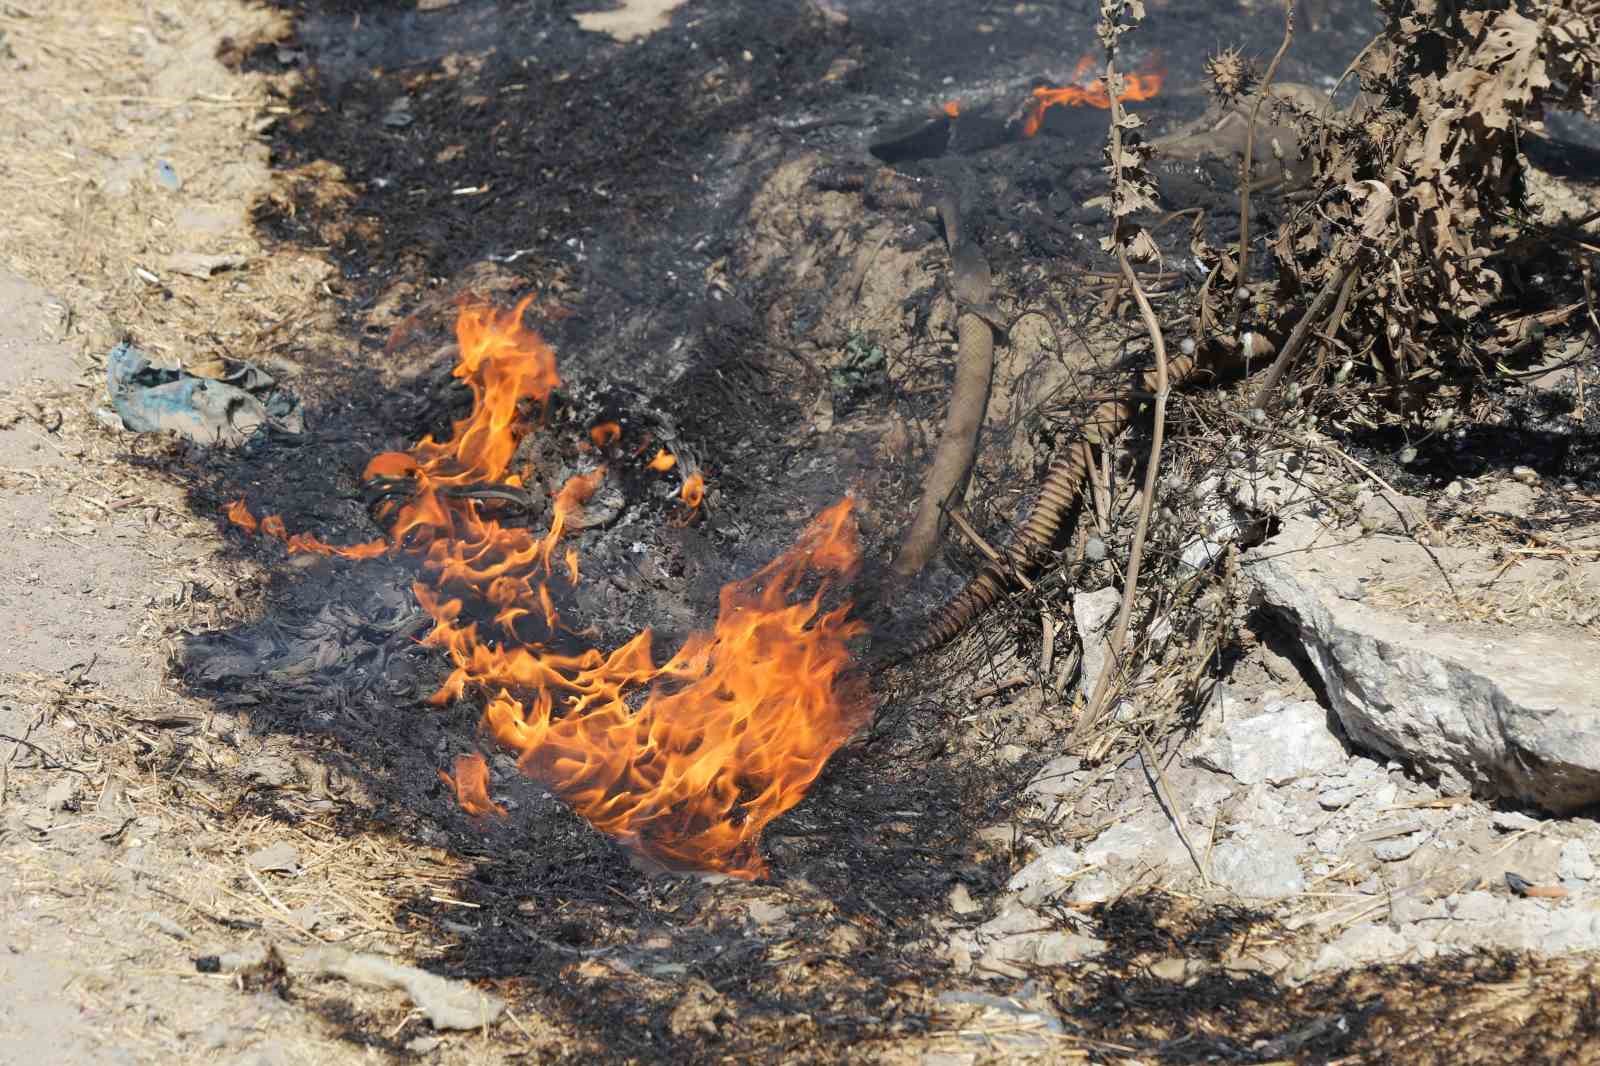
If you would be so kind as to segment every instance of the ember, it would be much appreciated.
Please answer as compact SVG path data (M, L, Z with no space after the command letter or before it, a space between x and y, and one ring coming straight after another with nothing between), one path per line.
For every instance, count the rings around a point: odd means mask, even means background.
M1098 78L1083 84L1096 67L1096 57L1086 55L1079 60L1072 75L1072 84L1058 88L1035 88L1026 109L1023 130L1024 137L1034 137L1042 127L1045 112L1054 105L1087 106L1103 109L1110 109L1111 99L1102 79ZM1165 80L1165 72L1159 68L1143 72L1120 75L1124 88L1117 98L1119 102L1148 100L1158 94Z
M850 603L825 607L830 595L852 576L859 560L850 499L819 514L793 547L750 577L724 586L713 631L692 634L664 664L656 667L648 629L612 652L557 653L542 642L563 627L549 589L553 556L574 515L607 479L606 466L571 476L555 495L548 532L541 536L488 515L474 493L488 487L521 489L522 477L508 471L520 433L519 404L543 404L559 383L553 352L521 322L526 299L507 315L482 306L464 306L456 323L460 354L455 373L473 392L474 406L445 443L426 438L408 452L379 454L368 463L365 478L384 487L404 486L405 497L380 506L389 538L345 549L303 534L289 535L276 515L257 521L241 500L228 507L228 518L242 528L274 536L291 550L362 559L394 550L422 555L423 574L414 593L435 624L422 643L446 650L455 668L430 702L441 706L471 690L487 697L484 724L496 741L519 754L519 764L598 828L670 867L708 869L750 879L765 873L757 842L766 825L800 801L829 758L870 713L864 689L845 676L851 659L847 644L864 629L849 617ZM505 813L488 796L488 767L480 756L463 756L443 779L472 815ZM705 499L704 477L696 469L684 481L679 497L693 510ZM571 545L564 551L565 582L579 582L579 552ZM615 423L600 423L589 432L597 448L616 441ZM647 466L671 470L677 457L663 448Z

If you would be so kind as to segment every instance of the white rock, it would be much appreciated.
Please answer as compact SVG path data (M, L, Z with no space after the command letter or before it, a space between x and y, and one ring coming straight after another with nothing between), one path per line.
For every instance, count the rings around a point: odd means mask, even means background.
M1212 880L1242 897L1262 899L1283 899L1305 891L1305 881L1296 859L1301 844L1293 835L1281 831L1268 829L1255 831L1231 838L1217 845L1212 852L1210 873Z
M1192 873L1192 860L1168 818L1159 811L1145 811L1107 829L1082 850L1083 865L1104 866L1115 864L1131 868L1189 867Z
M1082 779L1081 761L1078 757L1068 755L1054 759L1041 768L1025 790L1043 803L1047 803L1062 795L1067 795L1076 790Z
M1349 968L1354 965L1393 960L1403 956L1411 946L1405 937L1383 925L1361 924L1350 927L1338 938L1323 947L1313 967L1320 970Z
M1318 804L1324 811L1335 811L1351 806L1365 791L1360 785L1345 785L1339 787L1324 789L1317 797Z
M1031 905L1043 902L1053 896L1066 894L1071 883L1066 879L1084 867L1083 857L1075 850L1066 846L1056 846L1047 850L1017 872L1008 883L1007 890L1019 894L1022 902Z
M1562 847L1559 859L1558 876L1564 880L1590 880L1595 876L1596 868L1589 847L1582 840L1569 840Z
M1033 962L1046 966L1057 966L1101 953L1107 948L1105 942L1082 934L1060 931L1055 931L1037 936L1033 945Z
M1540 825L1540 821L1520 812L1508 811L1494 811L1491 815L1491 823L1496 829L1506 832L1518 832L1535 828Z
M1092 871L1073 882L1071 897L1072 901L1078 903L1102 903L1118 896L1124 887L1120 881L1103 871Z
M1373 854L1376 859L1383 862L1403 861L1415 853L1427 838L1427 833L1420 830L1403 836L1377 841L1373 846Z
M971 914L981 909L979 905L973 900L965 884L957 883L948 895L948 900L953 912L959 915Z
M1121 593L1112 586L1095 591L1074 594L1072 602L1074 621L1082 643L1083 657L1080 690L1087 697L1094 692L1109 655L1109 628L1120 607Z
M1384 555L1406 547L1367 541L1331 548L1316 522L1297 516L1286 519L1279 534L1253 553L1245 568L1267 606L1293 623L1347 736L1358 746L1412 763L1435 776L1450 768L1478 794L1512 797L1562 814L1600 801L1600 684L1596 684L1600 640L1573 628L1431 626L1339 597L1330 587L1330 576L1382 568Z
M1347 757L1343 747L1328 725L1328 712L1314 702L1298 701L1283 705L1276 711L1226 723L1215 741L1195 753L1194 760L1200 764L1228 774L1246 784L1267 783L1280 785L1298 778L1317 774L1342 765Z
M1497 921L1505 915L1506 901L1493 895L1486 891L1479 890L1461 894L1454 898L1454 902L1449 904L1452 917L1458 920L1484 922Z

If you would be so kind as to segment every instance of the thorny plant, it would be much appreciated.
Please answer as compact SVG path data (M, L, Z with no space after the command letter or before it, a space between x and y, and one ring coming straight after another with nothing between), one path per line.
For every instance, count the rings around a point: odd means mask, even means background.
M1421 401L1455 385L1457 403L1468 408L1474 381L1539 357L1545 337L1558 326L1600 333L1588 263L1575 264L1587 284L1563 303L1519 289L1519 274L1550 269L1549 259L1600 250L1583 228L1599 215L1552 227L1532 222L1527 207L1526 131L1551 105L1593 113L1600 67L1600 0L1482 0L1455 5L1429 0L1379 0L1388 24L1349 66L1362 91L1350 108L1313 110L1271 90L1272 79L1293 38L1292 3L1287 5L1283 43L1261 78L1236 51L1224 51L1206 65L1219 98L1251 104L1240 195L1240 219L1249 219L1255 130L1264 117L1293 127L1306 180L1286 194L1286 218L1267 242L1267 279L1251 269L1252 239L1244 222L1238 244L1210 247L1196 224L1190 250L1209 273L1184 316L1158 321L1129 263L1159 254L1140 218L1153 217L1158 201L1138 118L1113 105L1107 147L1111 228L1101 246L1113 255L1142 318L1154 365L1125 397L1098 407L1059 450L1034 512L1007 550L936 621L924 647L935 646L996 600L1001 588L1023 586L1029 599L1060 581L1022 578L1046 556L1035 543L1043 526L1065 529L1069 502L1081 494L1099 526L1118 525L1129 547L1120 578L1123 599L1108 641L1113 665L1084 699L1074 739L1076 750L1101 756L1142 743L1163 731L1147 712L1128 712L1119 697L1136 685L1143 703L1155 678L1186 677L1191 698L1204 677L1189 654L1180 667L1171 650L1184 642L1151 640L1159 622L1205 603L1236 623L1240 614L1231 552L1215 563L1204 580L1182 565L1163 516L1193 509L1174 499L1174 488L1205 476L1194 440L1186 441L1188 479L1160 476L1168 391L1202 371L1271 362L1248 410L1234 412L1228 434L1315 439L1318 418L1352 413L1349 391L1334 387L1369 374L1384 383L1392 419L1425 416ZM1109 516L1104 483L1118 436L1143 413L1153 421L1131 530ZM1140 0L1101 0L1098 35L1107 52L1106 84L1116 101L1118 42L1145 16ZM1154 571L1139 588L1147 540L1155 545ZM1271 426L1272 410L1285 400L1291 405L1281 430ZM1165 337L1188 335L1169 361ZM1208 662L1228 637L1204 640ZM1123 654L1130 626L1146 635ZM1220 471L1232 449L1209 449ZM1167 722L1182 701L1169 691Z
M1383 0L1386 28L1350 66L1363 92L1346 113L1290 112L1311 177L1303 205L1282 223L1270 246L1277 270L1266 319L1276 319L1281 374L1307 346L1317 347L1316 369L1298 379L1301 392L1346 363L1368 368L1386 384L1392 408L1401 414L1437 386L1473 381L1500 365L1525 365L1540 354L1546 329L1568 322L1581 329L1585 299L1529 310L1507 298L1541 295L1515 292L1518 274L1552 252L1581 252L1584 238L1572 231L1548 231L1527 219L1527 171L1521 148L1526 128L1553 105L1595 113L1594 91L1600 70L1600 4L1593 0L1547 0L1518 6L1499 0L1447 5L1434 0ZM1316 294L1308 310L1298 311L1304 294Z

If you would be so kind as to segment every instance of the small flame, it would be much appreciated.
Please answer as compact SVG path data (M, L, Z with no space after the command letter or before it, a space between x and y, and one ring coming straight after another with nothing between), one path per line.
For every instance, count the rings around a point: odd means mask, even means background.
M951 100L945 102L942 106L943 113L950 118L958 118L961 112L961 105L959 100Z
M665 472L670 470L677 464L677 457L663 447L647 464L649 469L659 472Z
M616 442L621 437L621 427L617 422L609 421L597 424L590 429L589 436L595 447L604 448Z
M704 498L705 488L703 475L697 471L686 477L680 493L680 498L692 509L699 508Z
M757 846L764 827L800 801L827 761L871 712L862 684L848 678L848 642L863 631L847 604L824 606L854 574L858 559L851 500L844 500L819 515L790 550L745 580L725 585L713 630L692 635L662 666L656 666L648 629L613 651L557 652L543 643L561 624L548 584L554 554L576 515L607 477L606 467L572 475L555 495L547 533L500 524L470 494L445 490L524 481L508 471L523 425L519 411L526 400L542 406L559 382L552 351L521 323L527 300L507 315L482 306L463 306L456 327L461 357L454 373L473 391L474 407L443 443L427 437L409 451L378 454L367 465L365 478L404 487L407 497L380 507L389 538L343 549L285 529L277 515L257 520L240 500L227 508L234 524L281 539L291 550L359 557L400 550L422 556L422 573L413 590L435 625L421 643L445 650L454 669L429 702L442 706L472 690L485 698L484 726L499 743L519 753L519 767L542 781L590 823L669 866L709 869L751 879L766 871ZM480 756L462 756L451 774L440 773L470 814L504 813L487 795L487 766ZM704 501L704 477L696 470L686 477L679 496L693 509ZM571 584L580 581L579 552L570 544L561 555ZM649 465L670 470L678 459L663 448Z
M232 502L227 506L226 515L233 524L251 533L257 532L258 522L250 511L245 500L241 498Z
M1045 112L1055 105L1080 106L1110 109L1111 98L1101 77L1083 84L1097 64L1095 56L1086 55L1078 61L1071 79L1074 84L1058 88L1034 88L1024 116L1023 136L1032 138L1042 127ZM1159 93L1166 76L1164 69L1153 68L1143 72L1122 74L1123 90L1117 98L1119 102L1148 100Z
M454 791L461 807L473 816L492 815L503 818L507 813L504 807L492 801L488 794L489 773L486 761L481 754L472 753L458 756L454 763L454 776L438 770L438 777Z

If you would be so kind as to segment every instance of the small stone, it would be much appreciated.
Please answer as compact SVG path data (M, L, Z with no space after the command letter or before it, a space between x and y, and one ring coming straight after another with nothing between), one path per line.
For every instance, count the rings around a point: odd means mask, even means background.
M1047 802L1057 797L1075 792L1082 780L1081 759L1071 755L1054 758L1038 771L1027 787L1027 792L1043 802Z
M1043 902L1053 896L1065 894L1070 884L1069 878L1080 870L1086 863L1078 852L1068 846L1057 846L1046 850L1011 878L1007 887L1009 891L1020 894L1022 902L1031 905Z
M762 900L753 900L746 906L751 919L759 925L764 926L776 925L787 921L789 917L788 911L785 907Z
M1538 473L1533 468L1523 465L1514 466L1511 472L1512 477L1526 485L1536 485L1540 479Z
M1123 886L1114 878L1103 871L1096 870L1084 875L1073 882L1071 898L1074 903L1103 903L1121 894Z
M1415 853L1427 838L1427 832L1419 830L1406 836L1379 841L1373 845L1373 854L1376 859L1383 862L1403 861Z
M957 883L951 891L948 898L951 909L958 915L964 915L974 913L982 908L972 898L965 884Z
M1541 823L1537 820L1523 813L1512 811L1496 811L1491 814L1491 823L1495 828L1504 832L1518 832L1538 827Z
M1409 946L1405 937L1383 925L1368 924L1352 926L1336 940L1324 946L1315 963L1316 969L1345 969L1355 964L1392 960L1404 954Z
M1558 863L1558 876L1563 880L1575 880L1588 881L1595 876L1596 866L1588 846L1582 840L1569 840L1562 847Z
M1342 765L1348 759L1343 746L1328 726L1328 711L1312 701L1297 701L1284 705L1276 711L1226 723L1216 740L1195 754L1195 761L1201 765L1225 773L1246 784L1264 782L1280 785L1298 778L1318 774Z
M1346 785L1339 787L1326 789L1319 793L1317 800L1318 804L1323 810L1334 811L1348 807L1358 799L1364 790L1358 785Z
M1299 848L1299 841L1289 833L1271 829L1254 831L1228 839L1217 846L1211 857L1211 878L1241 897L1264 899L1283 899L1305 891L1305 880L1296 858Z
M1046 966L1059 966L1104 952L1106 945L1104 941L1082 934L1060 931L1054 931L1037 936L1033 945L1033 960L1036 964Z
M1074 621L1082 643L1082 660L1080 690L1086 694L1094 691L1109 654L1109 640L1107 632L1120 607L1121 594L1116 588L1108 587L1096 591L1074 594L1072 601Z
M1485 891L1480 890L1461 894L1455 897L1453 905L1447 900L1453 918L1463 921L1496 921L1504 916L1507 902Z
M1454 498L1460 497L1464 491L1464 487L1462 482L1458 480L1453 480L1444 488L1444 493L1447 497Z
M1448 910L1443 900L1426 901L1415 896L1400 896L1391 902L1390 915L1391 922L1397 925L1409 925L1425 921L1438 921L1448 917Z

